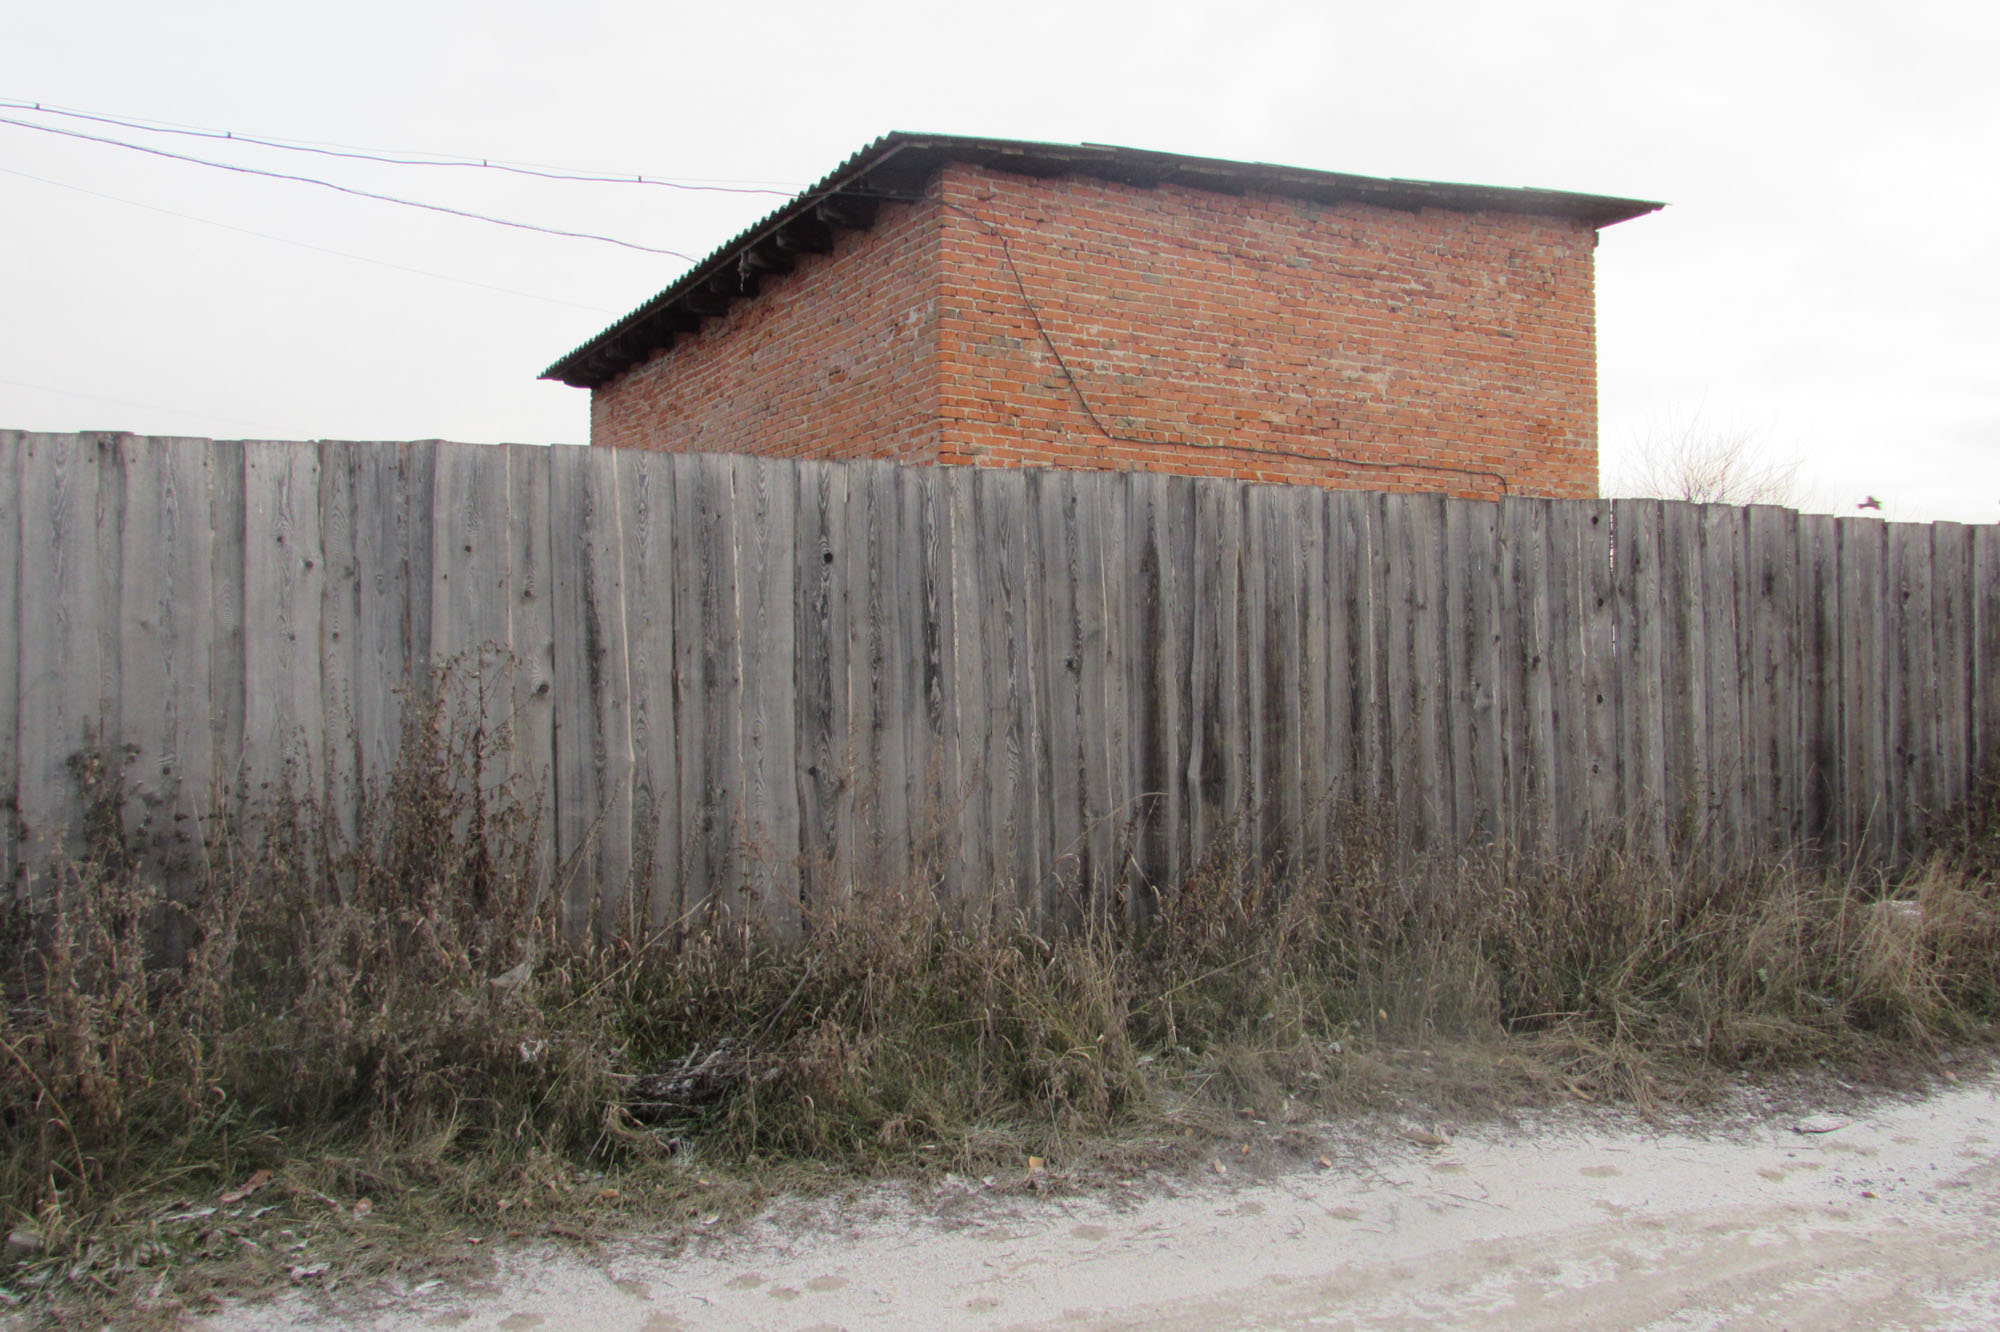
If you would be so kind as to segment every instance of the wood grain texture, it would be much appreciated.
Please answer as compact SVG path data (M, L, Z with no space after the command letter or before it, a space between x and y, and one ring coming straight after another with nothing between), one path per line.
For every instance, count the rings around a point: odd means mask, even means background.
M632 893L650 931L673 939L685 928L685 915L691 908L683 853L681 721L676 686L676 613L679 585L676 546L675 468L672 457L636 451L616 454L632 747Z
M1982 778L2000 772L2000 526L1981 526L1973 532L1972 577L1974 664L1974 725L1973 771Z
M558 868L555 847L555 635L553 583L552 460L557 451L544 446L507 446L510 526L508 563L509 641L513 655L512 772L520 785L516 794L534 814L537 826L537 871L541 885L552 890Z
M1046 930L1085 919L1138 924L1203 861L1240 856L1292 876L1336 859L1358 809L1408 852L1494 838L1561 855L1613 836L1649 851L1806 851L1878 866L1910 859L2000 745L2000 531L1641 501L1455 501L1130 474L941 469L525 447L272 443L0 433L0 786L11 798L4 871L76 848L75 755L114 754L128 831L160 859L200 847L202 811L290 787L326 797L351 828L358 798L396 763L407 699L450 660L490 752L480 780L519 790L545 813L542 864L573 938L752 921L795 939L858 887L904 882L942 893L961 915Z
M1839 575L1841 612L1842 768L1848 779L1843 806L1844 851L1858 863L1883 863L1891 853L1894 813L1890 803L1889 675L1892 647L1886 640L1887 616L1886 562L1888 525L1874 519L1848 518L1839 521Z
M18 897L24 889L19 876L21 830L19 717L20 713L21 617L20 561L22 552L21 475L27 435L17 430L0 430L0 900Z
M629 650L624 617L623 568L615 459L578 448L555 447L549 460L552 523L566 538L552 543L551 586L555 640L554 772L556 793L555 850L564 886L560 928L571 939L605 935L639 913L640 905L631 901L633 752L630 724Z
M737 621L740 626L742 815L740 837L744 848L745 910L755 910L780 940L795 941L802 932L800 876L801 840L794 689L796 487L789 474L747 458L731 459L736 502L747 521L737 526Z

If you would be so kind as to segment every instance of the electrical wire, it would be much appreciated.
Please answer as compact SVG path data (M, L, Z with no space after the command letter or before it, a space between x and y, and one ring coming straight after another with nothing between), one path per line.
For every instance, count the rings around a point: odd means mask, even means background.
M1353 458L1331 452L1315 453L1235 443L1124 436L1114 433L1097 413L1048 329L1016 265L1006 235L999 227L964 206L938 199L942 206L968 218L998 242L1004 263L1011 276L1022 303L1041 340L1055 362L1084 416L1106 441L1155 447L1226 451L1366 469L1441 473L1493 481L1504 495L1512 492L1505 475L1495 471L1413 461L1379 461ZM893 196L904 202L919 202L928 196Z
M68 389L0 377L0 385L82 400L224 422L256 428L261 431L282 431L271 423L216 413L205 409L198 409L154 403ZM278 438L278 433L267 437Z
M362 190L315 177L279 172L191 156L121 140L0 116L0 123L48 134L122 148L152 156L201 165L241 174L315 185L352 196L390 203L542 234L596 241L629 249L672 257L693 264L695 257L673 249L651 246L607 236L539 225L441 205Z
M154 124L93 112L56 108L37 102L0 99L0 107L86 121L149 133L166 134L246 144L285 151L393 165L484 169L556 181L616 184L637 184L684 191L791 197L796 191L776 188L694 182L638 175L622 175L541 168L487 159L471 159L442 154L399 155L383 150L347 149L285 141L229 131Z
M0 172L58 188L176 218L303 249L439 280L601 314L614 314L613 310L444 274L305 242L149 204L6 167L0 167Z

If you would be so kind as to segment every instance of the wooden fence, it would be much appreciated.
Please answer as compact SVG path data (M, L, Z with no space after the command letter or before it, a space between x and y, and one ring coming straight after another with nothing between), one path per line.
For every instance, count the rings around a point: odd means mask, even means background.
M2000 530L1643 501L1461 501L1122 473L1000 471L443 443L305 444L3 432L0 445L0 787L13 816L0 850L9 878L74 841L81 820L68 763L88 749L122 756L130 827L185 838L215 799L303 780L338 803L394 759L406 690L453 656L483 685L486 725L511 741L488 776L525 780L545 798L546 863L581 862L568 910L574 929L638 896L656 923L713 905L796 929L802 913L863 877L932 874L948 888L1060 917L1093 897L1169 885L1206 854L1229 846L1309 869L1339 837L1350 797L1390 810L1408 846L1497 837L1553 851L1616 835L1657 849L1696 834L1722 852L1803 847L1880 863L1907 856L2000 748Z

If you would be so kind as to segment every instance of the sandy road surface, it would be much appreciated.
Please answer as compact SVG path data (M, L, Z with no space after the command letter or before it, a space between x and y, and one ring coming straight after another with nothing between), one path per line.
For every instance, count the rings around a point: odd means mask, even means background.
M676 1258L648 1254L642 1243L593 1261L548 1253L508 1261L490 1289L472 1295L431 1290L382 1308L340 1307L324 1315L341 1327L655 1332L906 1329L1108 1332L1112 1329L1673 1329L2000 1329L2000 1083L1987 1079L1915 1102L1880 1102L1846 1114L1785 1114L1714 1136L1667 1133L1580 1116L1532 1130L1493 1130L1427 1149L1385 1130L1328 1153L1333 1167L1250 1184L1206 1170L1201 1184L1149 1185L1081 1198L996 1196L972 1180L915 1203L891 1193L834 1207L782 1209L739 1235L709 1237ZM297 1326L306 1311L294 1305L241 1310L208 1322L218 1332Z

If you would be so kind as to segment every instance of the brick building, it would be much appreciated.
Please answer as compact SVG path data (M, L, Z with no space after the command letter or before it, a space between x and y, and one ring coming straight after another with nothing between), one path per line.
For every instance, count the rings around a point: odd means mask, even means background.
M1568 193L1375 179L1116 148L895 134L880 139L544 374L592 390L592 443L657 449L1007 466L1134 468L1366 488L1584 497L1597 491L1593 254L1597 228L1653 211L1658 204Z

